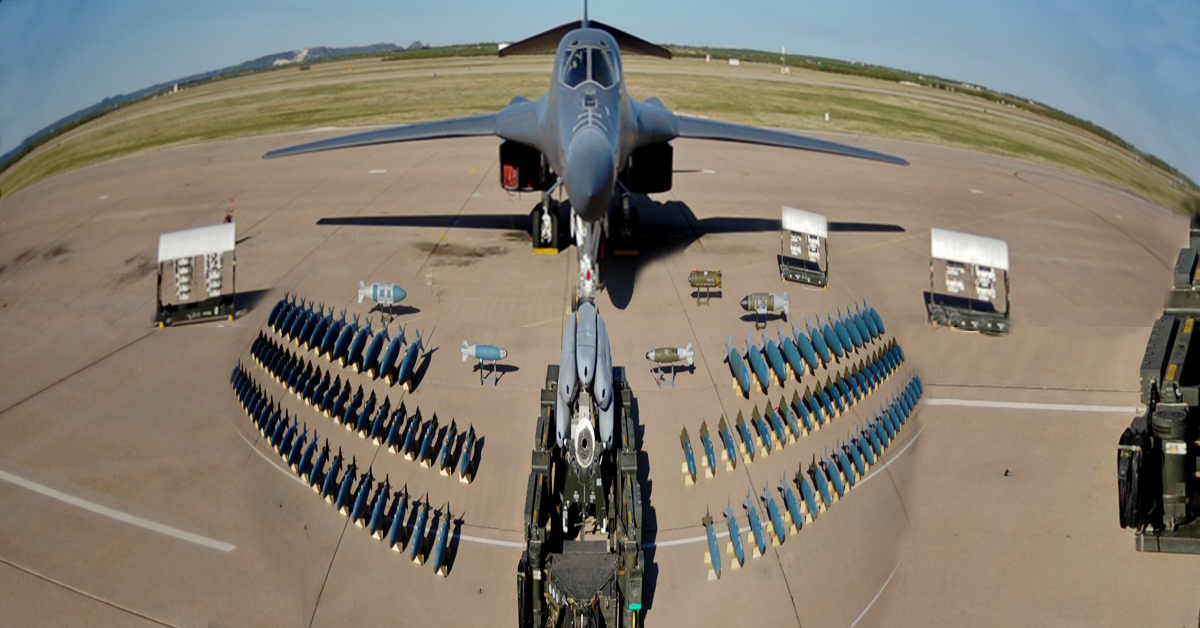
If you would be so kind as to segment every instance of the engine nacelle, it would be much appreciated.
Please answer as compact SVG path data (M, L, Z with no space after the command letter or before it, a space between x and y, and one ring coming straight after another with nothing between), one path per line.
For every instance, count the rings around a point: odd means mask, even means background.
M620 176L620 181L630 192L644 194L668 192L672 187L673 159L673 147L666 142L641 147L633 152Z
M531 146L508 140L503 140L500 145L500 160L501 164L500 175L502 188L509 191L522 192L545 191L557 181L557 176L551 169L542 152Z

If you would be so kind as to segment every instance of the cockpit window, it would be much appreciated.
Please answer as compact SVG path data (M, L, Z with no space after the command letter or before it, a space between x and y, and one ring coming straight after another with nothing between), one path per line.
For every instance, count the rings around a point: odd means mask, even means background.
M592 79L603 88L608 88L613 86L616 82L616 72L610 56L610 50L598 48L593 48L591 55L592 70L591 71Z
M613 52L605 48L591 47L582 47L568 50L564 57L564 63L562 71L562 81L567 87L574 88L589 80L606 89L615 85L619 79L620 72L617 60ZM590 72L589 69L589 55L590 57Z
M586 81L588 76L587 61L587 48L578 48L569 52L564 66L563 77L564 83L569 87L573 88Z

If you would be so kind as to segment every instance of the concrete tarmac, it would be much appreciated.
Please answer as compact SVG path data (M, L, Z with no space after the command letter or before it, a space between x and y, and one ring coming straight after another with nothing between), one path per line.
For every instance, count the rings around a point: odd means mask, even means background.
M534 255L524 227L536 197L500 190L495 139L462 139L366 148L263 161L264 151L320 136L293 134L159 150L62 174L0 201L0 607L12 625L333 626L372 622L494 626L516 620L515 576L531 443L546 364L556 362L575 281L575 254ZM770 148L677 140L674 190L640 206L646 235L639 258L605 258L598 306L608 325L615 363L627 367L642 432L647 559L645 620L653 625L745 624L823 626L1183 625L1195 622L1200 565L1192 557L1137 553L1116 515L1115 444L1138 402L1136 370L1188 228L1184 217L1108 186L1044 166L961 150L861 138L831 138L906 157L908 168ZM409 292L388 331L420 332L431 352L413 392L332 367L366 389L480 436L478 477L465 485L359 438L290 396L250 359L248 347L285 291L380 323L380 313L354 301L358 280L397 282ZM701 470L700 422L706 420L720 452L717 423L826 380L826 369L743 398L732 389L722 350L729 334L740 349L754 322L737 304L749 292L790 293L793 323L868 298L907 355L901 372L823 429L756 460L686 486L677 434L687 426ZM449 576L443 579L355 527L298 481L258 435L228 384L238 361L282 405L361 467L456 515ZM744 534L750 531L740 501L795 474L882 406L910 372L921 375L927 392L916 413L868 477L816 520L740 568L708 581L702 516L732 504ZM1008 239L1012 264L1012 334L992 338L925 325L931 226ZM153 328L157 234L220 222L232 201L238 231L237 282L242 310L235 321ZM826 213L830 221L830 287L815 290L778 280L779 232L757 228L784 204ZM673 390L655 386L645 351L690 343L696 348L694 371L678 373ZM460 362L462 340L503 346L510 354L498 385L480 387L474 361ZM686 280L693 268L723 270L723 294L698 307Z

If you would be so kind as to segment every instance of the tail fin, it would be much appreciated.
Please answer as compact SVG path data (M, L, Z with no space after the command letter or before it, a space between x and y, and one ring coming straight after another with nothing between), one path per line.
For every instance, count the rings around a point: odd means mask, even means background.
M687 364L692 367L694 363L694 354L691 342L686 346L686 352L688 356L687 359Z
M790 317L790 306L788 293L785 291L783 295L783 311L786 317Z
M468 355L468 350L469 346L466 340L463 340L463 345L461 350L462 360L464 363L467 359Z

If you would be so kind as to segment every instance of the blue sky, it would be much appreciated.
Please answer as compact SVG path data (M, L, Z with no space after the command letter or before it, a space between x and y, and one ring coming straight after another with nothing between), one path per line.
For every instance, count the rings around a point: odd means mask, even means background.
M873 63L975 83L1044 102L1105 127L1200 181L1200 3L1195 0L928 0L740 1L692 0L688 3L615 0L592 2L590 16L656 42L779 50ZM0 0L0 154L50 122L109 96L280 51L320 45L345 46L382 42L443 44L515 40L581 16L581 2L501 2L313 1L185 0Z

